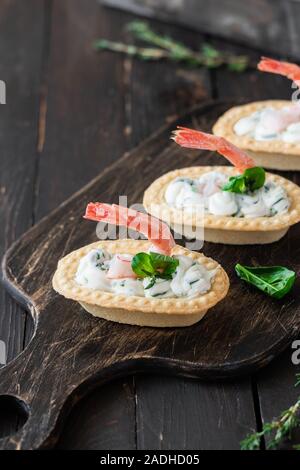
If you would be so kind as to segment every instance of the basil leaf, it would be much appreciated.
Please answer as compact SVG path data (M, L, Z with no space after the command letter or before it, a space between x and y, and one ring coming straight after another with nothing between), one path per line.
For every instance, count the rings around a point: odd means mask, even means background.
M155 273L155 269L152 263L152 261L151 256L147 253L142 252L137 254L133 257L131 264L132 270L136 273L138 277L142 278L147 277L152 277Z
M263 291L270 296L277 299L281 299L290 291L294 284L296 277L296 273L293 271L281 266L261 267L249 267L238 264L235 267L236 272L241 279Z
M222 188L223 191L226 191L235 193L239 193L241 194L246 192L247 190L244 177L243 175L239 175L239 176L230 177L228 183L225 184Z
M245 170L244 172L244 176L246 181L246 184L251 192L260 188L264 185L265 181L265 171L263 168L259 167L253 167L255 168L250 168Z
M154 252L148 253L141 252L137 254L133 257L131 265L132 269L137 275L140 278L150 277L152 278L159 277L165 279L171 279L174 272L179 264L179 260L168 256L159 254Z
M160 274L161 274L166 278L171 278L173 273L175 272L177 267L179 264L179 260L168 256L152 252L150 252L150 253L152 260L153 266L155 267L156 271L160 269Z
M242 194L248 192L252 192L260 188L264 185L265 181L265 170L260 167L254 167L245 170L243 174L238 176L230 177L228 183L223 186L222 190Z

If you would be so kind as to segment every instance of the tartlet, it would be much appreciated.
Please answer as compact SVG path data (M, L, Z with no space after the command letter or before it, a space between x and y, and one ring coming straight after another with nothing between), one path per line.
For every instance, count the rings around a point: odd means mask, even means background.
M133 325L157 327L182 327L191 325L202 319L206 312L226 296L229 286L229 282L227 274L217 262L199 253L193 252L175 244L171 234L171 242L168 256L185 256L209 270L214 270L214 276L212 280L210 290L203 294L192 298L151 298L122 295L97 289L93 289L80 285L76 281L76 274L80 262L92 249L103 249L113 255L117 253L125 253L134 255L140 252L148 252L156 241L135 240L130 239L99 241L74 251L59 261L53 280L53 288L60 294L67 298L78 302L86 311L95 316L111 321ZM108 219L91 216L92 220L106 220ZM168 232L164 226L163 233Z
M145 192L143 203L148 213L168 223L178 233L188 238L195 238L196 229L202 227L204 231L204 240L217 243L244 245L242 244L265 244L277 241L283 237L291 226L300 221L300 188L292 182L280 176L263 172L263 168L255 166L253 159L246 153L223 138L202 132L184 128L179 128L173 135L173 140L179 145L186 148L214 150L224 156L233 164L235 168L223 166L216 167L202 166L179 169L168 173L155 180ZM255 199L259 190L269 191L271 186L285 195L287 203L282 212L275 215L265 216L248 216L235 214L227 215L225 206L224 216L221 212L204 211L198 215L197 211L184 210L179 206L172 206L167 202L166 193L167 189L172 182L178 182L183 179L198 178L213 171L227 176L234 180L245 179L245 175L258 173L263 180L255 190L244 189L244 196ZM211 195L217 194L227 195L231 189L225 189L223 182ZM203 180L198 181L192 180L192 191L191 195L192 199L199 186L203 185ZM240 191L232 189L232 193L237 193Z
M266 244L278 241L283 237L292 225L300 221L300 188L292 182L280 176L269 173L266 174L267 180L277 183L284 187L291 201L291 205L287 214L270 217L246 218L242 218L204 214L204 218L197 218L197 213L189 214L186 210L183 215L184 219L184 236L188 238L193 238L195 233L195 228L204 225L204 240L217 243L243 245L246 244ZM234 176L239 173L235 168L227 166L198 166L174 170L165 174L153 182L145 192L143 202L145 209L152 215L170 223L175 232L181 233L181 224L175 223L182 220L182 210L171 207L166 203L164 197L167 187L175 178L186 177L191 177L196 178L211 171L218 171L230 176Z
M246 135L242 136L237 135L234 131L234 126L239 120L248 116L255 112L259 111L266 108L283 109L292 104L286 100L265 100L234 107L225 112L216 122L213 127L213 133L217 136L223 137L247 152L255 161L256 165L269 169L275 169L285 171L300 171L300 143L295 143L285 142L278 140L274 140L258 141Z
M179 327L192 325L202 319L206 312L224 298L228 292L229 283L227 275L217 262L199 253L193 252L177 245L172 249L172 254L183 255L190 257L210 269L217 269L211 290L207 294L189 300L184 298L150 299L144 297L124 296L102 291L88 289L77 285L74 279L80 259L93 248L104 248L113 253L123 252L134 254L139 251L147 251L151 244L150 242L125 239L124 240L95 242L71 253L59 261L56 273L53 278L53 286L56 291L65 297L79 302L85 310L95 316L116 322L142 326L165 327Z
M225 138L242 149L246 150L254 159L257 165L266 168L286 171L293 170L300 171L300 105L299 101L275 100L265 100L234 107L225 112L217 121L213 127L213 133L218 136ZM260 71L273 73L283 75L296 82L298 87L300 83L300 67L294 64L282 62L267 58L262 58L258 65ZM251 118L255 120L255 116L261 132L256 132L250 124L250 128L244 127L245 131L237 132L237 126L242 124L244 126L246 121L250 122Z

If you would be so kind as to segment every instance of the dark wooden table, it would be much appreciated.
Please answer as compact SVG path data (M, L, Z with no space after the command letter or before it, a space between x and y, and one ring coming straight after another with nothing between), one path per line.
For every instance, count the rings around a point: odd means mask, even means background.
M252 71L241 74L234 74L223 69L213 71L188 69L167 63L146 63L105 52L97 55L91 48L92 41L99 37L126 41L130 39L124 27L134 16L103 8L94 0L26 0L7 0L0 5L0 78L7 83L7 104L0 107L0 241L1 253L21 234L102 170L164 123L207 98L242 98L247 99L290 98L291 92L290 84L282 78ZM291 363L292 348L254 376L233 381L213 383L157 376L131 376L100 388L79 403L70 416L57 446L63 449L238 449L240 440L249 432L256 429L294 402L299 392L293 387L297 367ZM23 350L32 335L32 319L0 288L0 339L7 343L8 362ZM257 59L258 53L200 34L152 21L152 26L185 41L196 49L203 40L209 40L219 46L246 53ZM0 398L0 436L12 433L21 425L20 417Z

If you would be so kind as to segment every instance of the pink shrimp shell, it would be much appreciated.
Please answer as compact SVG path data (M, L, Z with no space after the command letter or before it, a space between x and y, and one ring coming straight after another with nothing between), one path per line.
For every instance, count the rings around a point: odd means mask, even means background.
M102 203L89 203L86 209L86 212L84 218L96 221L101 221L113 224L127 227L141 233L149 239L157 248L157 249L166 254L170 254L171 250L175 245L174 239L167 224L147 214L113 204L113 205Z
M254 160L246 153L222 137L216 136L211 134L178 126L178 130L174 131L172 137L175 142L179 145L186 148L192 148L196 149L216 151L223 156L241 172L247 169L255 166Z
M285 76L290 79L295 81L298 85L300 82L300 67L295 64L283 61L279 61L271 58L265 57L261 57L261 59L257 66L258 70L265 72L268 72L278 74Z

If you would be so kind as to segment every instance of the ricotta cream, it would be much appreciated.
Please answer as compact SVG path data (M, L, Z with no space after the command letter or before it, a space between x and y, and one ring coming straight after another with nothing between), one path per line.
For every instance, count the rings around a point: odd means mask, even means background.
M248 136L258 141L275 140L279 140L290 143L300 143L300 107L296 105L291 107L287 107L280 110L267 107L262 110L253 113L238 120L233 127L235 134L239 136Z
M81 259L76 274L75 279L76 283L87 288L96 289L128 296L135 296L151 298L166 298L183 297L192 298L208 292L211 287L211 282L215 274L215 270L208 271L205 267L186 256L174 256L179 262L176 270L170 280L158 278L147 278L139 279L133 273L132 277L117 278L113 279L107 276L109 270L116 257L132 257L132 255L122 254L111 255L103 249L94 249Z
M265 182L263 187L251 193L241 194L234 193L222 190L222 188L228 181L229 177L221 172L213 171L205 174L196 179L188 178L177 178L170 183L167 188L165 194L165 199L168 205L180 209L193 207L198 204L202 206L205 212L215 215L222 216L249 217L269 217L287 212L290 205L290 201L284 188L272 182Z

